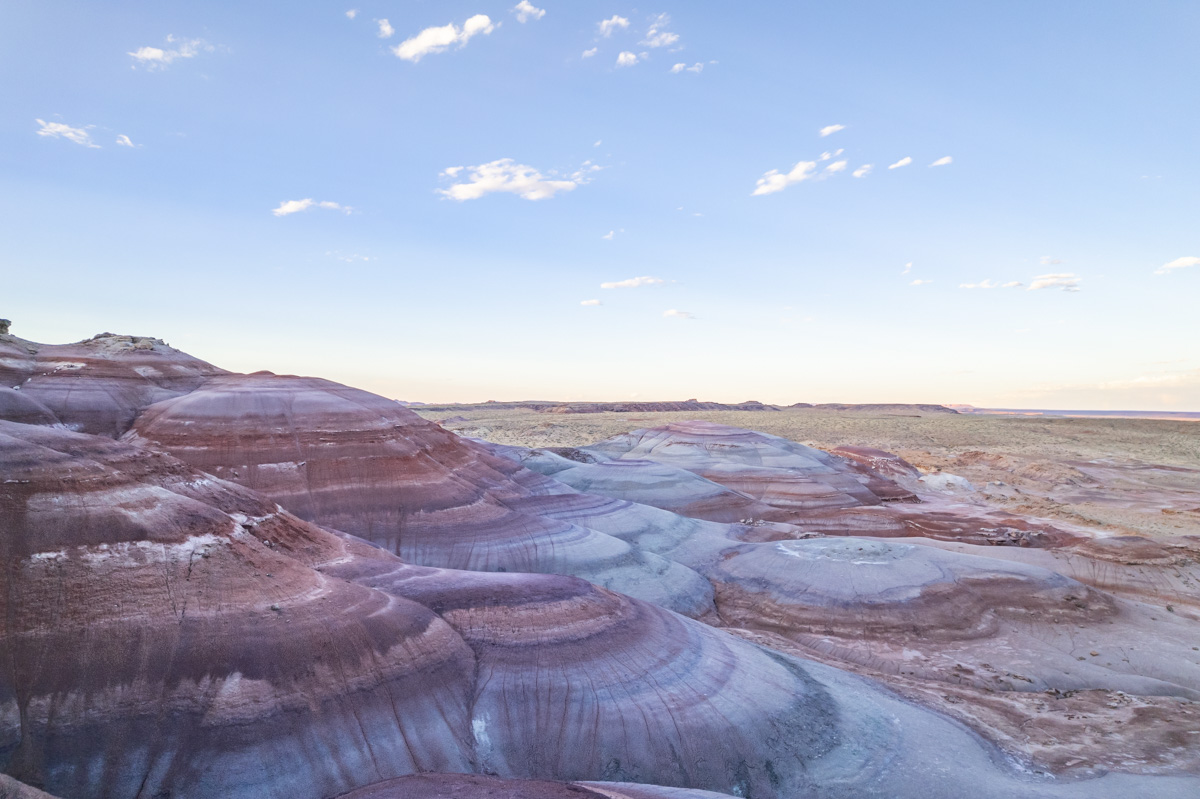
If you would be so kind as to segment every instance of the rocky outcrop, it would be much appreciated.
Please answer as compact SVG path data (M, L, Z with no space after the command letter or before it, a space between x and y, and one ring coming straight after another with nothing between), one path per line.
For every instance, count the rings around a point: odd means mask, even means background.
M41 345L10 336L0 337L0 387L19 389L21 395L49 410L59 422L76 431L118 437L128 429L139 412L150 404L194 390L209 376L226 373L221 369L170 347L158 339L104 333L79 343L64 345ZM15 418L6 413L1 418Z

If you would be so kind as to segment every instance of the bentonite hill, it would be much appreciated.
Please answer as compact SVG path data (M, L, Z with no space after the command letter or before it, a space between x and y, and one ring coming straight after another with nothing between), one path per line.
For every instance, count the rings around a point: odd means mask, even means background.
M149 338L105 334L73 345L41 345L3 334L0 341L0 795L99 798L279 797L289 799L437 797L755 797L1192 797L1200 794L1200 543L1195 537L1110 536L1094 529L958 501L898 456L860 446L824 451L747 429L689 420L625 433L581 448L531 449L460 437L386 398L317 378L227 372Z

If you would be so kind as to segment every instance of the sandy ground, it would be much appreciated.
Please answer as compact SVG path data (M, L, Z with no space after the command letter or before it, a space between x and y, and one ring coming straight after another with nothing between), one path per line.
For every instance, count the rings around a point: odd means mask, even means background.
M1104 535L1139 534L1153 536L1200 535L1200 423L1142 419L1098 419L986 416L959 414L896 415L848 411L787 410L775 412L733 411L654 413L549 414L523 409L460 406L412 409L458 434L527 447L582 446L628 431L692 418L761 431L827 450L843 445L868 446L897 453L925 472L943 471L966 477L976 489L971 499L1011 511L1089 527Z

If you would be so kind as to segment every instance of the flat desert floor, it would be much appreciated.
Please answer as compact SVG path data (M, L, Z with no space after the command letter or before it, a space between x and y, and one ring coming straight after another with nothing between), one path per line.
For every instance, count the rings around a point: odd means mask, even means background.
M963 500L1001 507L1012 512L1090 528L1101 535L1200 536L1200 423L1145 419L1015 417L941 413L885 413L796 409L768 411L613 412L570 414L472 405L413 407L416 412L459 434L498 443L540 448L584 446L628 431L695 419L760 431L826 450L846 445L870 447L897 453L925 473L943 472L965 478L967 484L952 480L942 482Z

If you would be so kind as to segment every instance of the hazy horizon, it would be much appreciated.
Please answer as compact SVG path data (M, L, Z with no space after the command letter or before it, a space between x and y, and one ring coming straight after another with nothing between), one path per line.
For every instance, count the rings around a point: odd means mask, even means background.
M983 408L1200 411L1200 236L1196 134L1200 103L1195 56L1200 7L1187 2L896 6L890 3L778 4L714 8L669 1L650 7L588 2L373 2L314 7L275 3L24 2L0 8L1 185L6 234L0 247L1 311L19 337L47 343L78 341L103 330L157 337L226 369L317 375L408 401L701 399L719 401L971 404Z

